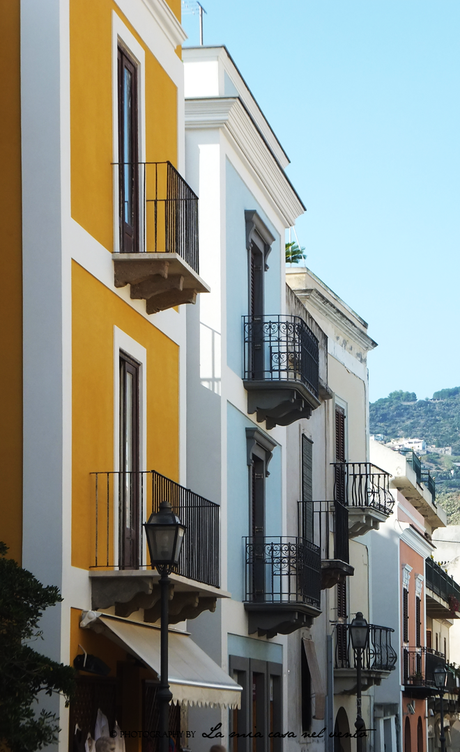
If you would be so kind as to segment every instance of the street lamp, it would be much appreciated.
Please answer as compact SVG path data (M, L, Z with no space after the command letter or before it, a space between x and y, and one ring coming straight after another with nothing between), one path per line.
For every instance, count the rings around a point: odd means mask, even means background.
M440 723L441 725L439 742L440 741L441 752L445 752L444 718L443 709L443 697L446 687L448 671L445 664L439 664L434 670L434 680L436 688L440 696Z
M163 501L160 505L159 512L152 513L148 521L144 525L152 565L155 566L160 575L161 605L161 669L160 684L158 692L159 713L160 752L169 752L169 704L172 698L168 680L168 600L169 574L173 566L177 565L186 528L175 515L169 502Z
M357 612L356 616L352 621L349 628L352 646L357 658L357 715L355 723L355 727L357 732L357 752L362 752L363 747L362 740L362 734L365 728L365 724L362 717L361 688L362 652L367 646L369 634L369 624L363 616L362 612Z

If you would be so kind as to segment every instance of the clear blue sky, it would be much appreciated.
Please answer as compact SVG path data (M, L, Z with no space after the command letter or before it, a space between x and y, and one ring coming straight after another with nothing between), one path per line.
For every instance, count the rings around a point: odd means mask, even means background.
M458 310L460 302L460 86L460 1L456 0L290 0L283 3L271 0L204 0L204 44L226 46L290 158L288 173L308 210L297 222L298 237L307 254L306 264L369 323L369 335L380 344L369 356L371 401L383 397L397 388L416 392L418 398L430 397L435 390L460 385L460 332ZM199 43L198 15L183 14L183 25L193 46Z

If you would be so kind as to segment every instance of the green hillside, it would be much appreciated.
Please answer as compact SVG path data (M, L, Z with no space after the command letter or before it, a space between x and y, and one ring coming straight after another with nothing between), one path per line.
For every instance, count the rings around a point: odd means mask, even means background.
M452 456L446 456L433 453L422 457L422 461L436 480L436 490L438 499L446 510L450 522L460 524L460 465L460 439L460 386L450 389L444 389L434 393L432 399L418 400L415 393L401 391L393 392L386 398L378 400L370 405L370 429L372 434L382 434L385 441L398 438L417 438L425 440L427 444L439 447L452 446Z

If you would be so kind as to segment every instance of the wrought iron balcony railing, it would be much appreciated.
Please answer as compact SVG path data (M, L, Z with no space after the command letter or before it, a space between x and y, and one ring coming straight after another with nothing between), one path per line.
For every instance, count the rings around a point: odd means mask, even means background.
M435 497L436 499L436 488L435 481L428 470L422 470L422 474L421 476L422 482L427 488L431 495L433 504L436 506Z
M244 537L245 557L245 602L277 605L286 604L306 604L319 608L321 587L321 559L319 547L302 538L296 537L248 537Z
M335 500L349 507L371 507L388 517L393 510L394 500L389 489L390 474L368 462L342 462L340 463L333 463L335 468Z
M187 527L178 566L174 571L184 577L216 587L220 587L219 562L219 505L207 500L155 471L125 472L92 472L95 482L95 553L94 568L119 569L146 569L151 568L147 561L143 539L144 535L142 525L152 513L158 511L161 501L166 500L170 502L174 512ZM121 529L124 503L136 497L137 520L132 520L131 524L138 541L137 549L134 558L128 566L123 562L117 530Z
M170 162L126 162L113 164L119 189L120 217L122 226L124 214L128 211L125 205L129 200L129 222L135 225L133 229L134 241L127 242L124 233L120 231L118 252L123 253L131 252L176 253L197 273L199 272L198 217L198 197ZM132 196L126 196L122 186L135 186ZM135 202L136 206L132 207L130 202Z
M328 560L334 559L349 563L348 507L338 501L299 501L298 506L298 531L304 538L313 540L319 543L323 557Z
M453 611L458 611L460 602L460 585L434 561L430 558L426 558L426 586L441 598L449 603Z
M425 647L403 647L402 654L403 684L415 688L423 688L432 689L436 692L434 677L434 671L438 666L449 667L444 654L432 649ZM458 691L456 674L454 669L449 669L447 676L446 690L450 692L454 692Z
M318 340L303 320L295 315L276 315L244 316L244 380L251 382L284 382L288 385L299 383L305 386L317 399L319 384L319 351Z
M421 461L417 454L413 450L409 450L404 452L406 459L409 463L414 471L416 475L417 482L421 484L422 478L422 468Z
M368 646L362 653L362 667L364 671L377 671L388 672L394 670L397 660L397 655L391 644L391 634L395 630L391 628L370 624ZM356 654L352 647L349 624L337 624L335 630L335 669L356 669Z

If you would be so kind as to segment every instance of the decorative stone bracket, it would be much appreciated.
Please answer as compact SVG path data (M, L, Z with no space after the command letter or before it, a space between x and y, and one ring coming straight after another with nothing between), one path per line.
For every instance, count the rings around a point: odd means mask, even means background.
M146 310L149 315L185 303L195 303L197 294L210 291L209 287L191 267L177 253L143 253L131 254L113 253L114 269L114 281L115 287L120 288L129 284L131 288L130 295L131 299L146 299Z

